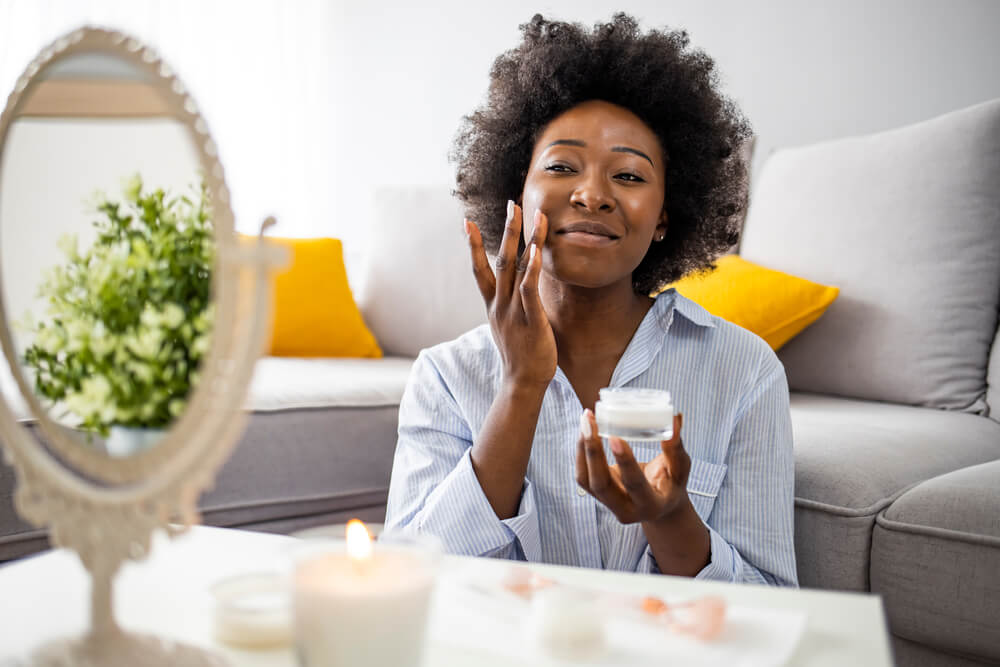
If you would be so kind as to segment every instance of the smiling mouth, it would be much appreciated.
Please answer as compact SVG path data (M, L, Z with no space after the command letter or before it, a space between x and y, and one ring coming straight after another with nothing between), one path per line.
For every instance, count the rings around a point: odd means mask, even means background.
M595 236L605 238L611 240L615 240L620 237L613 232L610 228L602 224L586 221L582 221L568 224L560 228L556 232L557 235L567 235L571 236L584 235Z
M587 221L568 224L556 231L555 235L575 244L591 246L597 246L606 245L618 240L619 236L604 225Z

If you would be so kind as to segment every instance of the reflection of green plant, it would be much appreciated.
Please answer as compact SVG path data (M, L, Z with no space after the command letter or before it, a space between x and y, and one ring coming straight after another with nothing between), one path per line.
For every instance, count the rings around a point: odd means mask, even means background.
M81 427L107 435L110 426L163 427L183 410L190 389L197 381L199 363L206 352L213 315L209 294L214 248L207 191L202 184L197 202L187 197L168 198L162 189L144 193L141 179L137 174L125 184L123 203L101 200L96 209L104 217L93 224L99 233L92 247L81 254L75 237L65 236L59 243L69 262L50 270L38 292L47 302L50 321L29 326L35 336L23 359L34 372L36 392L49 399L61 402L81 420Z

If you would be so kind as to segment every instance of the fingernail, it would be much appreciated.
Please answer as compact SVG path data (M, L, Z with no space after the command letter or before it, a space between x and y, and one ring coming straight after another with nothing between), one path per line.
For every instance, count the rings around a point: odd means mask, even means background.
M617 438L610 438L609 440L612 451L616 457L624 454L624 449L623 444L621 440Z
M581 431L585 438L592 438L592 431L590 421L588 416L588 412L586 409L581 415L580 423Z
M536 253L537 245L533 243L532 243L529 250L529 262L533 261Z
M540 222L542 215L543 215L540 209L536 209L533 218L536 225Z
M466 235L469 236L471 235L471 228L470 223L468 219L464 219L463 224L464 230Z
M508 200L507 205L507 215L508 219L512 219L514 214L514 210L515 204L513 200Z

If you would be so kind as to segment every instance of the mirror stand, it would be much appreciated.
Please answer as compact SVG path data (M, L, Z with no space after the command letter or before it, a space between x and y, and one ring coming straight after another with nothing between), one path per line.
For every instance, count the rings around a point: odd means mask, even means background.
M41 647L32 658L32 667L95 667L144 665L150 667L164 667L180 665L187 667L224 667L229 664L225 659L197 647L175 643L154 636L129 633L118 630L105 634L92 634L77 640L58 640Z
M18 513L32 525L48 528L51 545L74 550L91 578L91 615L85 636L50 641L34 649L27 662L40 667L165 665L206 666L224 665L227 661L200 648L125 630L117 624L113 610L113 584L122 562L147 556L154 531L162 528L172 537L198 521L197 498L209 486L240 436L247 417L242 405L258 358L272 329L272 272L288 263L287 249L267 244L262 235L275 219L265 219L255 243L241 242L235 232L229 194L216 146L194 100L157 52L121 32L86 26L62 36L40 52L17 81L0 116L0 161L4 174L22 173L7 164L12 126L41 87L54 85L50 75L64 65L85 66L119 78L124 91L145 90L157 100L156 115L168 118L171 134L157 135L157 148L183 135L192 142L177 167L184 174L196 162L209 196L214 243L210 293L213 309L210 340L197 356L199 379L188 386L184 406L154 447L120 459L80 445L52 421L18 363L21 356L11 333L6 293L0 283L0 345L21 393L42 433L38 436L21 423L5 396L0 396L0 448L15 474L14 506ZM34 234L13 235L21 226L10 224L11 239L32 239ZM18 214L10 220L32 219L30 215ZM97 106L110 98L97 94ZM9 248L18 246L5 236Z

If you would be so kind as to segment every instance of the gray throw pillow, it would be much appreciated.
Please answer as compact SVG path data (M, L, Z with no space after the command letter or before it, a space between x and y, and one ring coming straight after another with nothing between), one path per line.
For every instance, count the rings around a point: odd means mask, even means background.
M986 413L987 364L996 332L1000 294L1000 100L994 100L921 123L886 132L775 152L764 166L755 190L741 245L741 255L751 261L841 289L840 295L823 317L780 350L792 389L979 413Z

